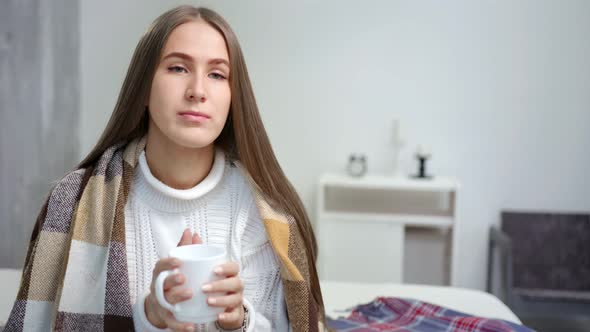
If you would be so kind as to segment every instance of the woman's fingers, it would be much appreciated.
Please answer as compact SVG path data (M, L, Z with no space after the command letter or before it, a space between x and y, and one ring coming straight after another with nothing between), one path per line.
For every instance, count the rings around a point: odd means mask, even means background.
M239 320L239 316L240 314L239 310L231 310L233 311L225 312L219 314L219 319L223 321L231 322L234 321Z
M178 246L180 246L192 244L192 236L191 232L188 228L186 229L185 229L178 244Z
M172 313L172 312L166 310L166 312L162 315L164 316L164 320L168 328L174 331L183 332L190 332L194 331L194 326L192 323L188 323L180 322L176 319Z
M170 275L165 279L164 284L164 291L170 290L173 287L181 285L185 283L186 278L181 272L177 274Z
M189 299L192 298L193 294L192 290L188 288L184 288L179 286L176 286L165 292L165 297L167 301L171 304L175 304Z
M239 265L235 262L230 262L219 265L213 270L216 274L220 276L231 277L237 276L239 272Z
M218 315L218 320L221 325L235 325L240 324L243 320L243 306L239 306L234 308L229 308L224 312L223 312Z
M202 243L202 239L200 237L197 233L192 234L190 230L189 228L185 229L178 244L178 246L188 245L193 244L200 244Z
M228 278L216 281L206 284L202 286L202 291L206 293L220 292L224 292L226 293L230 292L235 293L240 293L243 291L244 287L243 283L241 279L237 277L231 277L233 278Z
M202 243L202 239L200 237L197 233L194 233L192 237L192 244L200 244Z
M156 292L154 288L155 286L155 281L158 276L162 271L167 270L173 270L181 266L181 261L176 258L163 258L158 261L155 266L153 271L151 287L150 288L152 293ZM167 280L175 276L169 276L165 279ZM163 289L166 290L166 281ZM170 282L167 283L170 285Z
M216 297L212 297L208 298L208 301L207 301L210 306L217 307L225 307L234 308L243 304L243 297L241 293L233 293L235 294L230 294L223 296Z
M164 258L159 260L156 264L154 268L154 276L157 277L162 271L167 270L172 270L177 268L181 266L181 261L176 258L171 257L167 258Z

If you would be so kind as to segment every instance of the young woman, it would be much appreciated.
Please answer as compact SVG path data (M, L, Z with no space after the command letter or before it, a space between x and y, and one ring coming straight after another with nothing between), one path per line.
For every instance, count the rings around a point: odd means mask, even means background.
M31 240L18 296L5 331L60 330L119 331L126 330L159 331L164 329L178 331L315 331L324 329L323 302L315 265L317 250L314 234L301 201L279 166L260 118L241 49L234 33L222 17L209 9L181 6L165 13L155 20L138 44L132 59L115 108L104 132L89 155L53 189L39 216ZM208 296L208 304L225 308L215 323L196 325L179 321L155 300L153 282L161 271L177 268L183 262L166 256L173 247L193 243L207 243L226 247L230 260L216 271L223 279L205 286L205 293L221 292L224 296ZM169 276L164 282L165 296L170 303L177 303L193 297L182 274Z

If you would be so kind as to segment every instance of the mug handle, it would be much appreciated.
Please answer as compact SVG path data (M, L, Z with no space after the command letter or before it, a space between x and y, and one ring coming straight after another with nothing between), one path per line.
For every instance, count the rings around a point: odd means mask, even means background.
M175 305L170 304L165 298L164 294L164 290L163 288L165 279L170 275L178 274L178 269L172 270L174 271L166 270L162 271L156 278L155 287L156 299L159 304L166 309L170 311L174 312L176 308Z

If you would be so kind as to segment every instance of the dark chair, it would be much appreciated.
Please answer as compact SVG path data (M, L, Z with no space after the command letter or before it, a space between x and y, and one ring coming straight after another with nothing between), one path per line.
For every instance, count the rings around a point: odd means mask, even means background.
M569 331L590 331L590 214L543 213L515 212L502 212L500 228L492 227L490 231L488 262L487 291L498 296L528 325L540 324L544 326L555 326L556 330ZM542 331L549 330L538 327Z

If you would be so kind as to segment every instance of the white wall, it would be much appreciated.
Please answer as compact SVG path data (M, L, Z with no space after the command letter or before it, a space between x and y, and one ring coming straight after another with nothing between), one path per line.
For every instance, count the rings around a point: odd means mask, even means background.
M400 118L410 142L404 151L405 169L413 172L414 166L409 151L421 142L431 145L434 156L430 165L435 174L457 176L463 184L461 203L462 226L459 230L460 285L483 289L485 282L487 232L489 225L498 222L500 208L545 210L590 211L590 152L590 1L470 1L373 1L362 6L358 1L318 1L280 2L265 0L244 2L220 1L192 2L216 9L230 22L241 41L263 118L281 164L313 216L316 178L324 171L342 170L350 152L365 152L368 156L370 172L385 173L391 168L390 130L393 118ZM179 1L108 1L81 3L81 37L82 109L80 133L82 154L88 153L104 127L111 112L133 50L141 34L155 17Z

